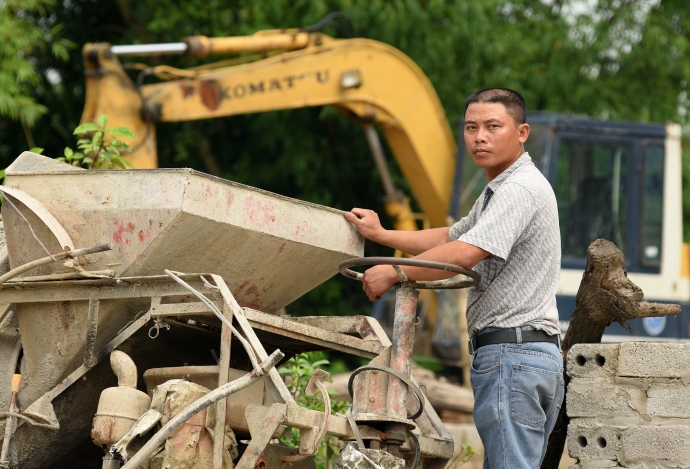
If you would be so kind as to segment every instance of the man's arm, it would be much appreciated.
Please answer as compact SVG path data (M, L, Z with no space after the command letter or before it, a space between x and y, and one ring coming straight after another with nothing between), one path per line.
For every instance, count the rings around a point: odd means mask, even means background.
M378 216L375 211L357 208L355 208L350 212L345 213L345 218L352 223L365 238L375 242L412 255L417 255L436 247L451 241L449 237L449 228L440 228L415 231L407 231L387 230L382 227Z
M413 259L437 261L457 265L469 269L473 267L480 261L489 256L489 252L470 244L459 241L452 241L425 251ZM391 265L382 265L370 268L364 272L363 283L363 289L371 301L379 300L383 294L392 288L395 283L399 282L400 278ZM447 279L456 275L452 272L418 267L400 266L409 280L422 280L426 281Z
M377 214L373 211L364 209L355 208L345 214L346 219L355 225L362 236L373 241L413 255L415 259L438 261L461 266L470 269L490 254L489 252L470 244L459 241L452 241L449 236L449 228L442 228L414 231L385 230L381 225ZM363 283L363 288L371 301L376 301L400 279L391 265L374 266L364 272ZM457 274L451 272L432 269L404 266L400 266L410 280L440 280L452 277Z

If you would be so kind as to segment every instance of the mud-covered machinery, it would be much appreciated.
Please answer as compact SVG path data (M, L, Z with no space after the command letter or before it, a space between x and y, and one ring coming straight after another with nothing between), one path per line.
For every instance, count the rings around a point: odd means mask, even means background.
M417 288L455 288L469 285L478 279L427 285L404 281L399 291L393 343L374 320L365 316L292 318L282 308L337 273L339 264L362 254L363 240L337 210L290 199L186 169L86 171L26 152L8 168L2 208L6 244L0 251L0 416L6 423L0 467L43 468L91 467L118 468L252 468L314 467L313 456L325 434L352 441L340 455L341 467L368 464L384 468L442 468L453 453L453 440L409 373L414 331ZM306 350L336 350L372 360L354 373L350 386L354 404L347 415L332 414L323 383L328 375L320 370L312 376L305 392L324 396L325 413L299 407L275 368L280 361ZM300 430L299 448L290 448L272 443L289 426ZM343 274L358 277L348 266L372 261L354 258L342 265Z

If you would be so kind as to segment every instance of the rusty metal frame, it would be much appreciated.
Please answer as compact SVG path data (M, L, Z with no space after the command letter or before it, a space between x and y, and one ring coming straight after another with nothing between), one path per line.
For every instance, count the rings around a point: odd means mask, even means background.
M216 419L214 431L213 463L213 469L223 469L223 451L225 435L226 403L227 398L219 400L216 404ZM221 333L219 365L218 386L219 387L227 383L229 378L229 373L231 353L231 347L232 335L231 331L226 325L222 325ZM231 322L233 318L233 309L224 304L222 311L224 316Z
M6 283L0 293L0 303L32 303L62 301L89 301L84 363L22 413L47 428L58 429L59 425L50 402L83 376L111 352L151 320L168 316L214 316L203 302L162 303L164 297L189 295L189 291L167 276L144 277L50 281L18 281ZM391 364L391 350L395 349L377 321L366 316L286 318L239 306L221 277L208 274L179 274L180 278L201 292L217 307L230 322L235 321L241 334L250 346L257 359L263 361L268 355L254 330L277 334L329 349L336 350L371 359L373 363L387 366ZM317 437L324 433L343 439L354 439L355 435L345 416L332 414L327 420L324 413L304 408L297 405L277 370L273 369L263 380L277 403L270 406L249 405L245 413L252 437L250 444L236 469L253 469L265 448L282 425L300 429L300 454L311 454L318 444ZM99 306L102 299L151 298L150 308L124 329L103 349L96 351ZM421 433L416 435L423 460L441 460L453 457L453 439L425 398L424 414L415 420ZM364 400L390 390L391 381L381 373L377 376L367 371L355 386ZM226 405L224 398L217 403L217 419L214 430L213 469L222 468ZM231 332L224 323L221 328L218 387L227 382L230 359ZM358 427L363 439L384 442L389 436L359 420ZM400 449L414 451L408 435L401 443ZM379 402L379 410L386 414L386 402ZM398 399L397 406L402 411L404 399Z
M287 336L299 340L335 350L371 359L383 353L386 347L377 341L367 340L351 336L341 332L334 332L300 322L265 313L251 309L245 307L244 314L250 326L255 329Z

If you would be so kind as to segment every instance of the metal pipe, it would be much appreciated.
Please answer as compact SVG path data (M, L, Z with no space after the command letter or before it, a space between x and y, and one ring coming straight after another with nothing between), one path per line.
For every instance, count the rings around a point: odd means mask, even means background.
M292 50L304 48L309 44L310 35L307 33L285 33L281 34L273 34L246 36L211 38L204 36L194 36L183 39L188 46L186 54L192 57L198 57L210 55L227 54L233 54L249 52L264 52L282 50Z
M385 159L380 140L375 128L372 124L367 123L363 125L365 132L366 138L371 152L378 169L386 195L390 196L395 194L396 190L389 170Z
M118 56L147 56L170 55L181 55L187 53L188 45L184 42L180 42L176 43L147 44L133 45L125 45L111 46L110 50L113 55Z
M137 368L131 357L125 353L114 349L110 356L110 361L111 367L118 380L118 387L127 387L136 389L137 385Z
M8 416L7 418L3 444L1 453L0 454L0 467L9 467L9 452L10 442L16 423L16 416ZM22 374L16 374L12 375L11 390L10 414L17 412L17 397L22 379Z
M281 50L293 50L306 47L309 43L309 33L279 34L210 38L203 36L194 36L185 38L184 42L152 44L126 45L111 46L110 51L114 56L148 56L171 55L188 55L194 57L199 57L217 54L234 54L248 52L261 52Z
M414 338L417 300L419 296L419 291L403 284L396 292L396 301L390 363L390 367L409 379ZM397 378L391 377L389 381L388 394L388 411L390 416L403 419L407 418L407 385Z
M409 379L414 339L416 312L416 308L419 295L419 291L404 284L396 291L396 299L393 334L390 361L390 367ZM406 384L401 380L394 377L389 377L387 400L388 405L387 410L389 416L404 420L407 416L408 389ZM394 422L388 422L385 427L388 437L388 451L394 454L399 451L399 447L405 442L407 430L405 424Z
M8 280L22 273L44 265L68 259L110 250L113 248L109 243L96 246L69 251L62 252L57 254L39 259L20 266L8 272L0 277L0 286Z
M156 433L152 437L121 469L137 469L144 466L146 460L154 450L163 444L169 435L191 418L202 410L208 407L219 400L224 398L249 386L268 373L285 355L277 348L262 364L251 372L210 392L197 400L188 406L173 418Z

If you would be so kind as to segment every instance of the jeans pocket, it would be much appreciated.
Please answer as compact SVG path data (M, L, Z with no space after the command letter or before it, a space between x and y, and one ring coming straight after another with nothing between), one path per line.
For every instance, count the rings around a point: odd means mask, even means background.
M471 364L472 371L479 374L484 374L499 369L500 365L497 359L493 355L495 354L486 353L488 354L476 352L473 358Z
M561 372L517 364L513 364L511 380L510 414L512 419L520 423L536 428L543 427L549 417L560 403L555 401L562 377Z

